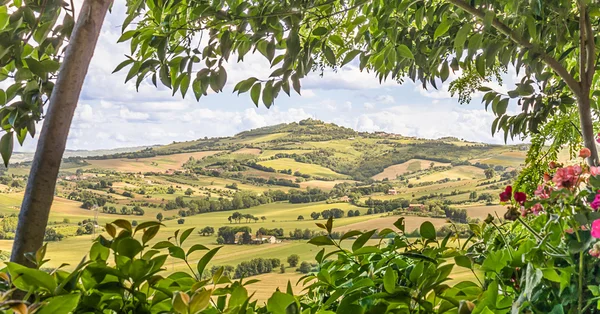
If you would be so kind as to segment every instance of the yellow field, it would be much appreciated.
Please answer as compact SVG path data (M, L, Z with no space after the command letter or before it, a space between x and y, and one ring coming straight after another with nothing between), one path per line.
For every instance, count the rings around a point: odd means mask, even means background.
M243 154L256 155L260 155L261 153L261 149L255 148L242 148L231 153L236 154Z
M499 217L503 217L507 210L507 207L503 205L494 205L490 206L482 205L475 205L471 206L460 207L467 211L468 217L485 219L489 213L495 218Z
M87 160L90 165L82 168L94 169L92 168L103 169L127 173L148 172L163 172L172 169L180 169L185 162L191 157L199 159L219 153L219 151L204 151L202 152L186 153L153 157L149 158L129 159L125 158L101 160Z
M341 180L327 181L313 180L309 180L311 181L300 182L300 187L304 189L308 187L313 188L320 188L320 189L328 191L332 189L336 184L345 183L353 183L357 181L349 180Z
M445 163L433 162L429 160L417 159L412 159L404 163L391 166L384 169L384 171L372 177L375 180L382 180L387 178L389 180L395 180L398 175L402 175L408 172L412 172L416 171L423 170L430 168L432 162L436 166L448 166L451 164Z
M317 165L313 164L299 163L292 159L288 158L282 158L280 159L270 160L258 162L260 164L267 167L271 167L277 170L284 170L291 169L292 172L299 171L304 174L308 174L314 176L326 177L341 178L346 178L346 176L335 172L333 170Z
M434 173L422 176L415 182L433 182L447 178L451 180L455 180L459 179L463 180L468 179L480 179L485 178L484 170L473 166L458 166L448 170ZM409 180L412 182L414 180Z
M473 163L479 162L485 164L499 165L507 167L516 167L520 166L524 163L526 156L526 151L507 151L491 157L476 159L471 160L472 164Z

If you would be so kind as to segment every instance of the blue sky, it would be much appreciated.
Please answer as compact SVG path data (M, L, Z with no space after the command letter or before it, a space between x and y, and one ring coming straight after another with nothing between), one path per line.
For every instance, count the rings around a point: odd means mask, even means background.
M170 91L163 87L157 88L146 81L137 93L133 81L124 85L126 71L110 74L129 51L128 43L116 44L124 14L123 0L118 0L106 21L84 86L67 145L67 149L99 149L160 144L216 136L229 136L245 130L279 123L297 121L310 117L332 122L361 131L382 131L428 138L452 136L468 140L492 143L503 143L502 136L491 137L490 128L494 114L485 111L479 97L475 97L471 105L461 105L447 92L448 83L439 90L423 90L420 85L408 80L402 85L390 81L380 84L372 73L361 72L353 65L335 72L327 70L322 77L317 73L312 73L302 81L303 96L294 94L290 98L282 92L271 109L262 107L256 108L247 94L237 95L232 93L233 86L240 80L253 76L267 78L271 71L262 56L248 56L243 64L227 64L228 84L222 94L209 94L197 103L191 94L183 100L179 94L172 96ZM32 151L35 147L35 140L28 140L24 147L16 148L22 151ZM505 82L514 81L514 73L509 73Z

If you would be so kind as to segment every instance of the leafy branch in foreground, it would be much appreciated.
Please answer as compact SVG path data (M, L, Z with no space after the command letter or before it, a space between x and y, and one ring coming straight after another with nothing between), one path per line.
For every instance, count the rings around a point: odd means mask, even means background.
M576 108L584 144L591 151L590 164L597 164L597 156L591 112L599 94L595 70L599 59L595 42L599 29L600 4L584 0L551 2L502 0L487 1L441 0L410 1L398 0L387 3L361 0L341 1L324 0L310 1L275 1L271 0L210 2L202 1L163 4L161 0L129 2L122 41L131 41L131 54L116 69L130 68L126 80L136 79L137 87L148 77L155 85L160 83L185 96L190 88L198 99L210 90L221 92L227 82L227 74L223 65L235 57L239 63L250 53L258 52L268 60L274 70L267 78L252 77L237 83L233 90L239 93L249 92L252 102L270 107L282 89L289 96L291 87L300 93L300 80L310 72L328 67L339 68L358 61L358 69L370 71L381 81L390 79L402 82L407 78L421 82L424 88L435 87L449 79L451 71L462 77L462 83L453 84L463 101L478 90L484 92L483 102L497 115L491 132L503 131L506 137L534 135L552 117ZM508 68L515 68L521 79L512 90L502 93L485 86L486 82ZM516 102L522 109L512 116L508 109L511 102ZM133 30L127 30L127 26L140 15L140 21Z

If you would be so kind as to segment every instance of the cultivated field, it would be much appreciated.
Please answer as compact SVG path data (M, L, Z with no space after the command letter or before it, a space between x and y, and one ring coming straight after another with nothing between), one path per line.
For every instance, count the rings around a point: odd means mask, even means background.
M403 175L409 172L413 172L423 170L430 168L433 163L433 167L442 166L449 166L449 164L445 163L434 162L429 160L417 159L412 159L404 163L391 166L384 169L384 171L372 177L375 180L382 180L386 179L391 180L395 180L397 176Z
M292 172L299 171L305 174L308 174L312 176L326 177L339 178L346 178L346 176L335 172L330 169L318 165L301 163L289 158L282 158L273 160L262 161L258 163L267 167L271 167L277 170L284 170L291 169Z
M91 169L102 169L122 172L126 173L147 172L164 172L171 169L175 170L180 169L185 162L191 157L198 159L219 153L219 151L204 151L202 152L186 153L153 157L149 158L129 159L124 158L101 160L86 160L91 165L84 168Z

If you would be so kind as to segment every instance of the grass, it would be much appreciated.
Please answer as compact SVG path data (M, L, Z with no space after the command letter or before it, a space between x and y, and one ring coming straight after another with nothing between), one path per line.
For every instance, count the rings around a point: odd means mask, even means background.
M258 162L260 164L267 167L271 167L277 170L282 170L291 169L292 172L299 171L305 174L308 174L312 176L327 177L343 179L347 178L347 176L337 173L332 170L319 165L311 164L301 163L289 158L282 158L280 159L270 160Z

